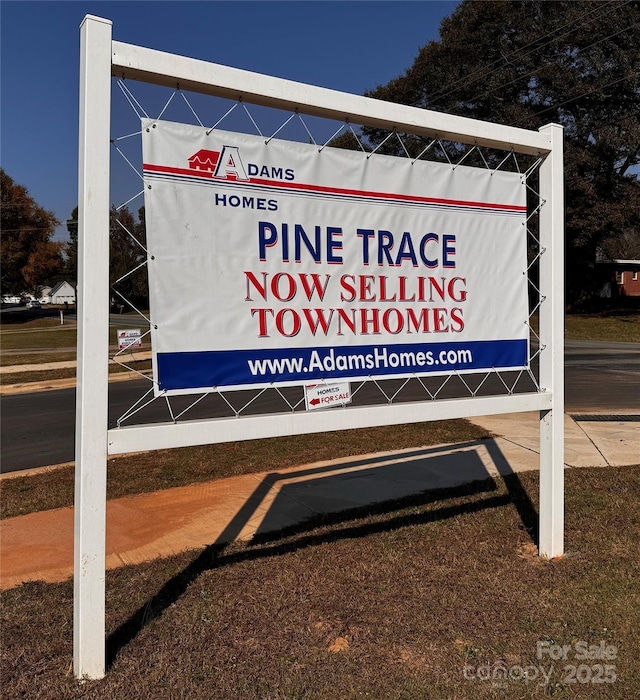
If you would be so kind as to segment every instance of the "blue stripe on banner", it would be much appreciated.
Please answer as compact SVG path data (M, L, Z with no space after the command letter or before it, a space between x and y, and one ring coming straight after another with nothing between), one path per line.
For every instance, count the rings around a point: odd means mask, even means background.
M364 378L371 376L383 376L476 371L495 368L518 369L528 367L528 343L525 339L393 345L381 345L253 350L209 351L158 353L157 359L159 390L172 391L201 389L230 386L249 386L296 382L305 383L329 379Z

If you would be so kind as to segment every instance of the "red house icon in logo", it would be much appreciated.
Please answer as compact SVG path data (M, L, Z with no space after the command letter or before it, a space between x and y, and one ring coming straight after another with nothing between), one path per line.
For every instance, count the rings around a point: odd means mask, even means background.
M189 165L191 169L211 172L215 171L220 155L220 151L212 151L204 149L201 149L188 159Z

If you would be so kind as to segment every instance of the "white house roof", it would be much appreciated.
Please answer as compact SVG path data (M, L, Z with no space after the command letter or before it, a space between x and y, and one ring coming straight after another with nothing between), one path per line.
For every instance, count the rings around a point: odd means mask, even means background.
M629 265L640 265L640 259L600 259L595 262L608 264Z
M72 292L74 291L73 287L67 281L62 281L55 285L49 292L49 296L54 296L60 292L61 290L65 289L65 285Z

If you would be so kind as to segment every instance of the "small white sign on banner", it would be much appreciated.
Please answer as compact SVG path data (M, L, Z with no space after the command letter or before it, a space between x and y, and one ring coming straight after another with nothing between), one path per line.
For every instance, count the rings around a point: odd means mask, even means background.
M330 407L347 404L351 402L351 392L349 383L334 383L330 384L305 385L305 401L307 410L311 410Z
M118 347L120 350L125 349L142 348L141 335L141 329L120 329L117 331L118 341Z

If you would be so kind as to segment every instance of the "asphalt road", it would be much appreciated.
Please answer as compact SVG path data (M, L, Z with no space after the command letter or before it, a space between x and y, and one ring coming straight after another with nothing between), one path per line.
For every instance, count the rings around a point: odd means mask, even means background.
M19 394L2 397L0 422L2 459L0 471L7 472L67 462L74 460L75 389ZM565 363L565 411L605 411L613 414L640 411L640 344L571 341L566 344ZM114 427L118 418L142 396L149 382L135 380L109 384L109 424ZM216 396L209 396L188 413L191 418L230 415L230 408ZM158 401L136 414L134 422L144 423L170 420L165 401ZM257 413L290 410L285 401L273 392L251 404L251 411ZM373 387L360 393L355 398L361 403L386 402L384 396ZM414 385L405 388L400 397L406 401L425 397L424 390ZM462 394L463 386L452 380L437 396L444 398ZM193 402L193 398L179 397L173 401L175 413ZM302 397L301 390L294 388L286 391L287 400L294 403ZM252 396L249 391L236 394L237 408ZM516 387L516 391L532 390L524 376ZM491 393L496 386L487 382L480 393ZM433 380L432 391L437 389L437 380ZM389 383L390 390L398 385Z

